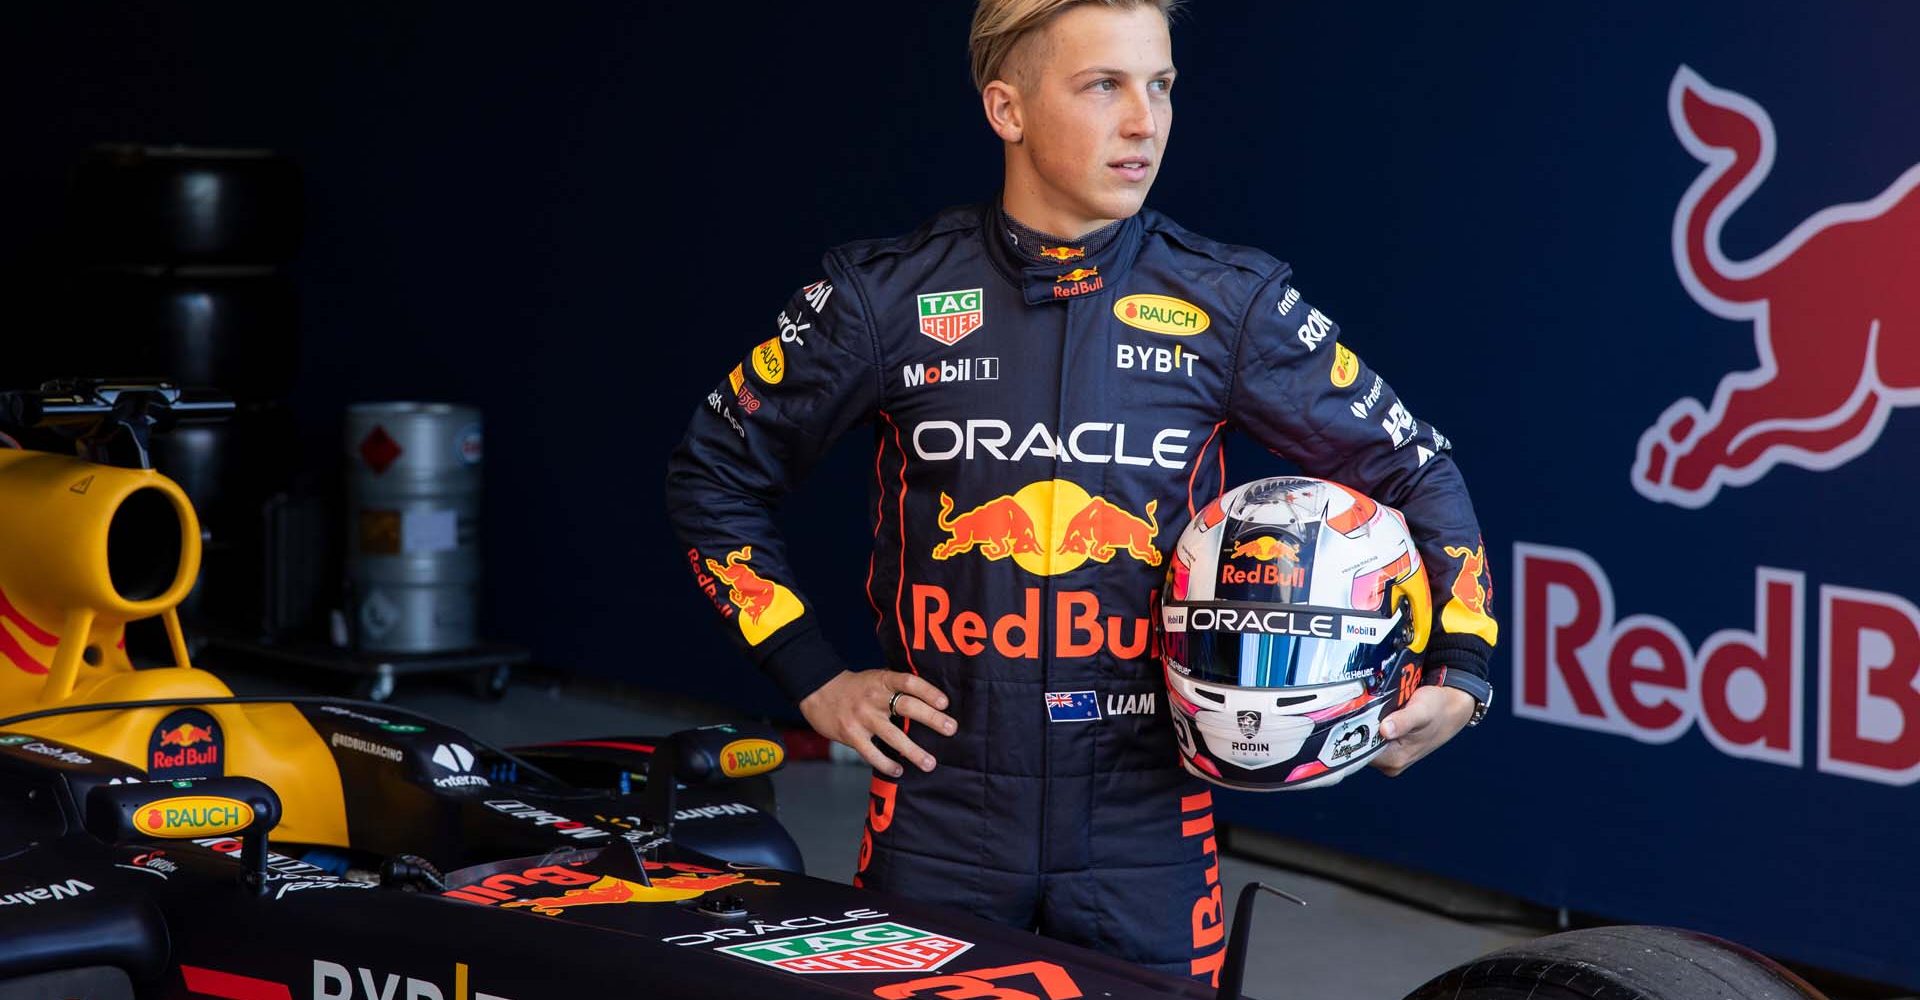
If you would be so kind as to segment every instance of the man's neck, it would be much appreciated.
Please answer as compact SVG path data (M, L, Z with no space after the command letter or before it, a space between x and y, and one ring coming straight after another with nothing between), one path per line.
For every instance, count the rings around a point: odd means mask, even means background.
M1036 198L1022 198L1010 189L1003 193L1002 208L1004 214L1030 230L1067 242L1077 241L1118 221L1113 219L1087 219L1072 211L1050 206Z

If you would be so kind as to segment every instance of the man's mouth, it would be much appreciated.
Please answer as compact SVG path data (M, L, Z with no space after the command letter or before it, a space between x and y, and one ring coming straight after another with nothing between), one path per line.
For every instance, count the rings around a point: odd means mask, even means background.
M1118 171L1122 177L1129 181L1136 182L1144 181L1148 176L1150 167L1150 160L1144 157L1131 157L1110 162L1109 167Z

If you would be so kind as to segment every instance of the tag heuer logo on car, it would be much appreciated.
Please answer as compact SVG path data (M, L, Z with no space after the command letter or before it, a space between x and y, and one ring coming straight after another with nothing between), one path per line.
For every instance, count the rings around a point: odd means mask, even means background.
M955 344L982 326L984 322L982 298L984 290L977 289L929 293L917 296L920 331L925 335L948 346Z
M973 943L895 923L882 923L722 947L718 951L797 974L925 972L935 970L971 947Z

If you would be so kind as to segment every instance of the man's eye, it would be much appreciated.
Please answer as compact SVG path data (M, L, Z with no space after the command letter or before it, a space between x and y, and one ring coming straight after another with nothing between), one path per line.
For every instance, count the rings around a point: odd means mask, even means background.
M1103 78L1092 83L1090 88L1105 92L1109 92L1117 88L1117 82L1110 78Z
M1159 92L1163 94L1170 92L1172 85L1172 80L1154 80L1151 85Z

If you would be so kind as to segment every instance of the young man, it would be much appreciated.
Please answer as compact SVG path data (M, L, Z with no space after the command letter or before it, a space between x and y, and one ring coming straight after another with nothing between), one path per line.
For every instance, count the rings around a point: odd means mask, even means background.
M1406 513L1435 586L1437 621L1425 662L1431 684L1382 726L1391 742L1376 763L1394 774L1450 738L1485 708L1487 661L1497 629L1483 608L1477 523L1445 438L1410 412L1290 283L1290 267L1261 252L1201 238L1141 207L1163 161L1172 118L1169 0L980 0L973 28L973 63L988 123L1005 146L1004 190L993 204L946 211L908 237L844 245L825 256L825 277L796 294L767 338L707 398L669 464L668 504L695 570L750 657L773 676L818 731L861 752L875 769L857 880L872 888L957 907L1182 974L1216 978L1225 933L1208 789L1179 770L1148 618L1167 550L1192 514L1225 487L1221 435L1235 426L1315 474L1362 489ZM866 594L878 617L886 669L850 669L823 640L769 512L836 438L859 422L875 426L875 545Z

